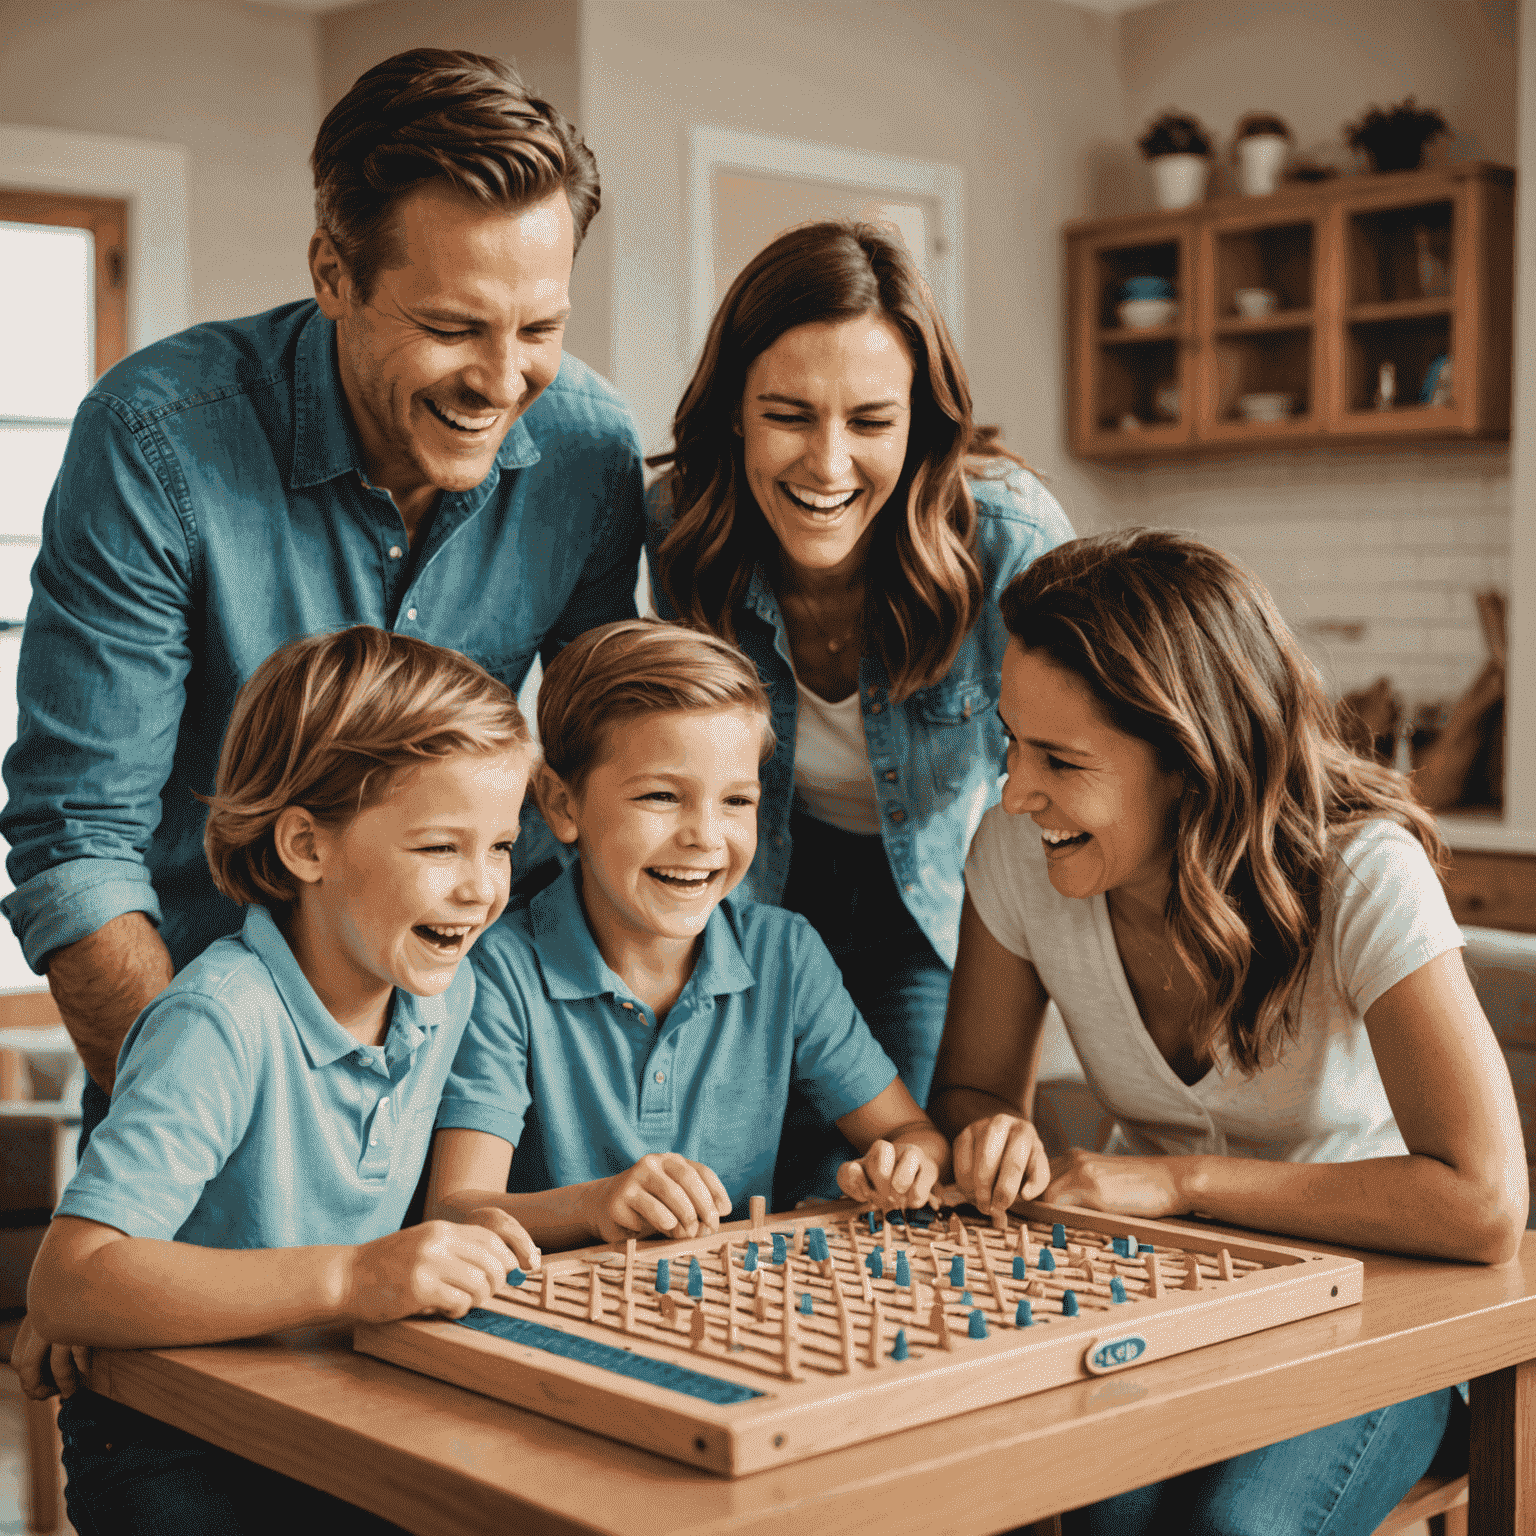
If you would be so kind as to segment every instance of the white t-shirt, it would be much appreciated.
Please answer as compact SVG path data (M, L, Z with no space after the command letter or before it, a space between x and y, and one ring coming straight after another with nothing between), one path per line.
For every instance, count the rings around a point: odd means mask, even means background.
M799 703L794 768L794 785L812 816L846 832L877 835L881 832L880 812L863 729L861 695L857 688L845 699L832 704L813 692L796 678Z
M1140 1155L1203 1153L1299 1162L1339 1162L1406 1153L1373 1056L1362 1016L1383 993L1433 958L1464 943L1431 864L1417 839L1394 822L1365 822L1344 846L1325 888L1314 959L1302 994L1297 1038L1283 1044L1278 1061L1245 1078L1221 1043L1214 1065L1194 1086L1183 1083L1162 1056L1142 1022L1119 957L1105 897L1067 898L1051 887L1037 825L996 805L983 818L968 857L965 886L978 913L999 944L1032 963L1059 1009L1089 1085L1120 1127L1111 1149Z

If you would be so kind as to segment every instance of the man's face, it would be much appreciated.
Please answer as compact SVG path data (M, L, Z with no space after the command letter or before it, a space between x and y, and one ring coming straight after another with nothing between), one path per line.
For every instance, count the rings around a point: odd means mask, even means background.
M383 269L365 303L323 233L311 244L311 265L321 309L337 323L339 367L347 401L361 439L369 480L391 491L404 514L425 511L437 491L466 491L483 481L507 432L559 371L573 255L572 217L563 191L516 211L491 210L440 182L430 182L402 198L395 212L396 249L404 264Z

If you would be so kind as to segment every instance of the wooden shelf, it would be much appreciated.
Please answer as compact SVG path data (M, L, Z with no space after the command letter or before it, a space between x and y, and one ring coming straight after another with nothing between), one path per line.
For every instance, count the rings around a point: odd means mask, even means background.
M1432 170L1342 178L1261 197L1220 199L1186 209L1070 224L1066 230L1069 281L1069 439L1077 457L1120 461L1340 441L1505 439L1509 436L1512 363L1514 173L1506 167L1471 162ZM1141 275L1168 282L1181 308L1175 324L1139 330L1114 323L1124 283ZM1305 404L1303 413L1271 422L1247 422L1235 413L1236 399L1251 393L1289 393ZM1236 314L1234 295L1247 287L1276 293L1279 308L1258 320ZM1450 357L1451 404L1418 404L1436 360ZM1386 412L1371 409L1390 362L1399 404ZM1182 407L1178 422L1162 421L1155 402L1176 389ZM1105 426L1127 416L1145 423L1139 432Z

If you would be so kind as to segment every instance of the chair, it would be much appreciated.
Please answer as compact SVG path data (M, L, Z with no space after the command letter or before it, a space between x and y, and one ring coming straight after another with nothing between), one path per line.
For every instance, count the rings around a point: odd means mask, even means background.
M0 1349L8 1362L25 1302L26 1279L57 1200L73 1171L85 1073L47 991L41 991L0 993L0 1319ZM28 1530L53 1532L63 1521L61 1461L57 1416L58 1399L26 1402L28 1445ZM34 1096L39 1088L57 1090L57 1098Z

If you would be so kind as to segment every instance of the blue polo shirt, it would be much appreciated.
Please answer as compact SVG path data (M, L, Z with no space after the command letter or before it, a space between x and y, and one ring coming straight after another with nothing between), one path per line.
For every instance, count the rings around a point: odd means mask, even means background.
M476 984L468 966L461 966L446 994L421 998L396 989L385 1043L364 1047L329 1016L267 910L252 906L239 935L216 941L140 1014L122 1047L110 1113L93 1135L57 1212L109 1224L131 1236L170 1239L216 1248L267 1248L371 1241L399 1228L422 1171L441 1090L467 1022Z
M482 936L471 956L478 982L475 1006L438 1113L437 1126L485 1131L515 1146L508 1190L530 1192L612 1176L649 1153L673 1151L710 1166L726 1187L739 1218L753 1194L769 1195L790 1084L798 1084L831 1121L876 1098L898 1075L856 1008L824 943L801 915L728 897L710 914L696 969L659 1029L650 1011L602 960L579 900L576 865L538 895L528 908L507 914Z

